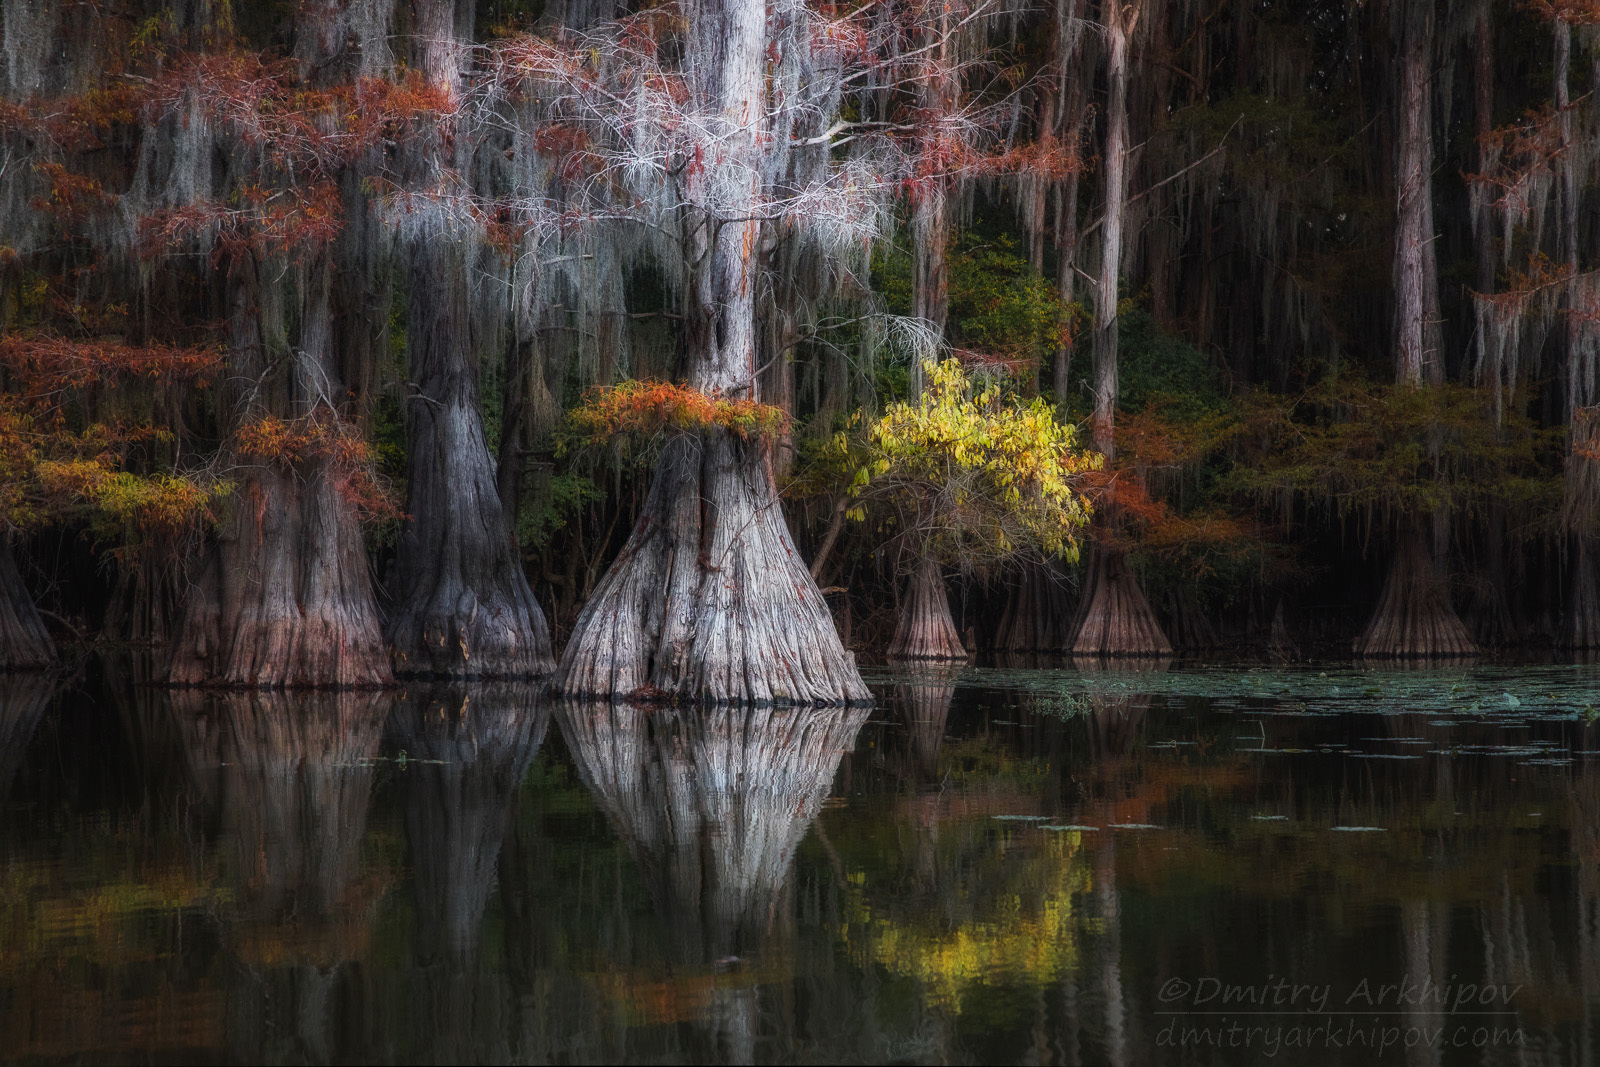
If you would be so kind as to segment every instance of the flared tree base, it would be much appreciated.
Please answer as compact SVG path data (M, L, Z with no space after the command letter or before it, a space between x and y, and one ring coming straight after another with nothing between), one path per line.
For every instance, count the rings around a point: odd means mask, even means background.
M557 686L568 696L792 704L870 703L871 695L840 639L826 604L789 535L761 446L736 439L722 430L676 436L664 449L657 475L632 536L579 615L558 671Z
M941 662L966 661L968 652L953 622L941 568L936 559L925 557L918 564L908 584L906 596L902 603L898 625L888 650L888 659L896 661L932 661Z
M1436 575L1432 554L1422 530L1413 528L1401 536L1375 613L1362 635L1354 642L1353 651L1363 657L1414 659L1463 658L1477 655L1478 646L1450 603L1447 584Z
M294 472L263 468L247 482L227 530L211 549L185 608L167 681L172 685L236 688L379 688L394 684L368 577L367 561L357 517L324 470L306 471L303 482Z
M0 536L0 671L45 669L53 665L57 659L54 644L41 619L15 563L10 544Z
M1600 569L1596 565L1596 546L1588 537L1578 536L1573 549L1569 609L1564 620L1562 635L1562 647L1575 650L1600 649L1600 577Z
M1092 547L1088 571L1071 647L1074 656L1121 657L1163 657L1172 655L1172 646L1156 618L1130 566L1125 551L1097 544Z
M996 652L1038 652L1059 653L1067 644L1073 614L1070 595L1064 579L1054 567L1047 563L1033 563L1023 568L1018 585L1009 598L996 633L993 646Z
M388 590L393 602L385 632L396 675L444 679L539 677L556 668L547 621L529 586L498 495L492 459L483 443L474 397L459 392L447 402L414 405L408 510L413 517L401 540Z

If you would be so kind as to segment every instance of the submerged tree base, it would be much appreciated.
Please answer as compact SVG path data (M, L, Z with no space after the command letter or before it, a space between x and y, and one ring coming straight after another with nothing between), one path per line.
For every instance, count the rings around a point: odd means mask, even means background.
M1376 611L1364 632L1354 643L1353 652L1364 657L1433 659L1476 656L1478 646L1450 603L1447 585L1436 575L1433 558L1421 527L1413 527L1401 535Z
M871 695L840 641L830 611L789 535L761 445L738 439L723 429L677 435L666 444L655 480L632 535L580 614L559 667L557 684L567 695L616 698L645 692L669 700L811 704L869 703Z
M890 660L948 661L966 661L968 652L953 621L941 568L936 559L925 556L918 564L910 579L894 637L888 650Z
M1076 656L1151 657L1171 656L1173 650L1129 565L1125 551L1097 543L1092 546L1084 589L1070 650Z
M0 670L30 670L47 668L56 661L55 648L16 566L9 542L0 535Z

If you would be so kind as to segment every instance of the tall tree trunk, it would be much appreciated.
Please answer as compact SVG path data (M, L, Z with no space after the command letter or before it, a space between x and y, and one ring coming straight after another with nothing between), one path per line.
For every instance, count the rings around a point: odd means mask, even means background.
M887 653L891 660L916 660L965 661L968 652L953 622L941 568L935 557L923 555L909 579L907 591L901 602L898 626Z
M341 474L329 459L311 459L292 467L263 457L240 457L245 474L225 529L208 550L183 612L168 679L171 684L255 687L374 687L393 683L371 587L363 536L354 506L340 491ZM330 266L324 253L304 271L300 343L292 354L281 341L281 294L264 297L257 267L244 256L231 278L234 375L258 384L242 396L236 416L239 424L270 414L289 420L305 417L337 418L332 400L339 392L333 358L329 302ZM263 304L272 322L261 322Z
M509 677L547 674L555 667L547 624L526 579L483 430L478 361L472 344L465 256L457 243L442 235L411 241L407 333L408 363L414 391L408 412L408 525L400 540L388 585L392 603L386 634L397 673L440 677ZM418 64L429 83L457 97L466 48L458 27L471 24L469 1L417 0ZM464 169L468 148L447 129L419 139L417 173L452 162Z
M1073 345L1067 329L1069 309L1076 298L1077 249L1079 240L1079 191L1081 167L1074 165L1056 189L1057 294L1061 310L1060 329L1053 371L1053 392L1057 405L1064 404L1070 390L1070 373ZM1082 57L1080 20L1082 0L1056 0L1055 11L1056 97L1061 101L1055 116L1058 130L1054 131L1073 160L1077 158L1082 141L1084 77L1076 68Z
M678 435L666 444L655 479L632 536L579 615L559 669L559 685L567 694L622 695L648 686L673 697L723 701L832 703L870 700L870 694L841 643L824 599L794 545L777 498L767 445L711 427ZM690 31L685 60L691 94L720 136L707 170L742 168L749 181L722 187L722 218L686 208L683 228L689 386L711 395L745 399L756 393L755 278L762 143L766 9L758 0L692 0L684 9Z
M1431 186L1433 157L1430 55L1433 26L1433 0L1406 0L1400 23L1397 108L1396 216L1393 264L1395 307L1393 331L1397 384L1412 388L1441 384L1444 378L1438 326L1438 301ZM1360 655L1410 657L1474 655L1477 648L1450 603L1447 584L1439 577L1430 540L1424 533L1425 519L1409 520L1400 536L1379 604L1354 649Z
M43 624L14 560L12 547L8 539L0 534L0 671L41 669L51 666L56 660L55 646Z
M1578 292L1578 219L1579 196L1574 149L1574 116L1569 88L1572 28L1559 18L1554 23L1555 47L1555 98L1562 150L1557 160L1559 218L1558 251L1568 278L1565 341L1567 368L1567 416L1569 431L1568 475L1564 481L1566 513L1574 516L1591 510L1580 497L1591 491L1597 479L1576 468L1593 465L1594 421L1584 416L1586 406L1593 402L1589 348L1583 336L1586 328ZM1570 533L1571 546L1567 554L1568 586L1561 644L1572 649L1600 648L1600 575L1596 568L1596 537L1585 522Z
M1140 16L1139 6L1119 0L1106 0L1102 16L1107 40L1107 74L1109 96L1103 169L1105 194L1100 271L1096 288L1093 345L1094 406L1092 422L1093 442L1109 468L1115 457L1115 411L1118 395L1118 300L1128 181L1128 51L1130 38ZM1070 648L1080 655L1131 656L1170 655L1171 648L1121 548L1114 545L1118 517L1113 503L1102 508L1096 519L1088 573Z

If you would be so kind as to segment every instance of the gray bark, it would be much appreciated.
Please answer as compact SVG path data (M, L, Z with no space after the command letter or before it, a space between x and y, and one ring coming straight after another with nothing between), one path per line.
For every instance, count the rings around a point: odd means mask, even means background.
M397 673L454 678L547 675L555 667L547 623L528 583L497 482L497 471L483 432L477 355L472 344L465 256L454 243L442 235L412 242L408 283L408 364L415 392L408 408L408 525L400 541L388 589L392 604L385 633ZM472 20L472 3L447 0L417 0L416 60L429 84L459 95ZM465 168L467 139L446 128L417 135L410 164L415 178L426 181L441 167Z
M340 491L340 472L326 459L309 460L292 469L265 457L247 457L224 531L208 550L184 608L168 680L171 684L258 687L376 687L392 683L372 592L362 530L353 505ZM233 370L242 380L260 384L238 400L237 418L242 421L270 413L289 419L316 414L333 419L338 377L334 371L329 300L330 270L321 256L302 279L306 294L298 350L291 355L273 340L282 321L261 322L262 291L253 262L238 265L233 280ZM267 314L276 318L276 302L268 300Z
M870 700L811 575L799 557L779 506L767 446L712 427L669 440L634 533L581 612L561 663L557 684L571 695L623 695L649 687L670 698L798 703L838 703ZM761 203L762 121L769 104L764 77L767 8L757 0L703 1L686 4L688 36L684 63L691 93L717 136L707 166L735 176L720 180L716 210L690 203L681 209L689 386L708 394L743 399L756 395L755 267Z

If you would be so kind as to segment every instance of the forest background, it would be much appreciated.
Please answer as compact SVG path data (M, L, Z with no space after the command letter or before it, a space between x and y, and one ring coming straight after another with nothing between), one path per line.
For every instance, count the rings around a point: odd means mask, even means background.
M756 612L713 640L707 623L760 598L760 559L803 558L792 585L848 647L948 659L976 650L1135 655L1222 648L1444 657L1488 647L1600 648L1600 396L1599 5L1590 2L1091 0L639 5L429 0L138 3L4 0L0 122L0 666L44 666L62 641L141 641L161 648L171 682L252 685L381 685L398 673L546 673L563 645L569 690L856 694L853 666L828 644L790 679L712 679L700 645L770 628L769 648L812 639ZM698 554L667 538L655 563L668 603L691 554L700 586L719 571L718 517L742 514L741 587L674 639L636 574L651 531L697 523ZM601 615L643 618L643 667L593 659ZM956 431L906 438L909 415L945 403ZM747 99L709 61L748 59ZM764 477L781 493L781 510L745 500ZM731 134L704 116L761 109ZM711 490L713 456L747 481ZM748 301L748 327L709 314Z

